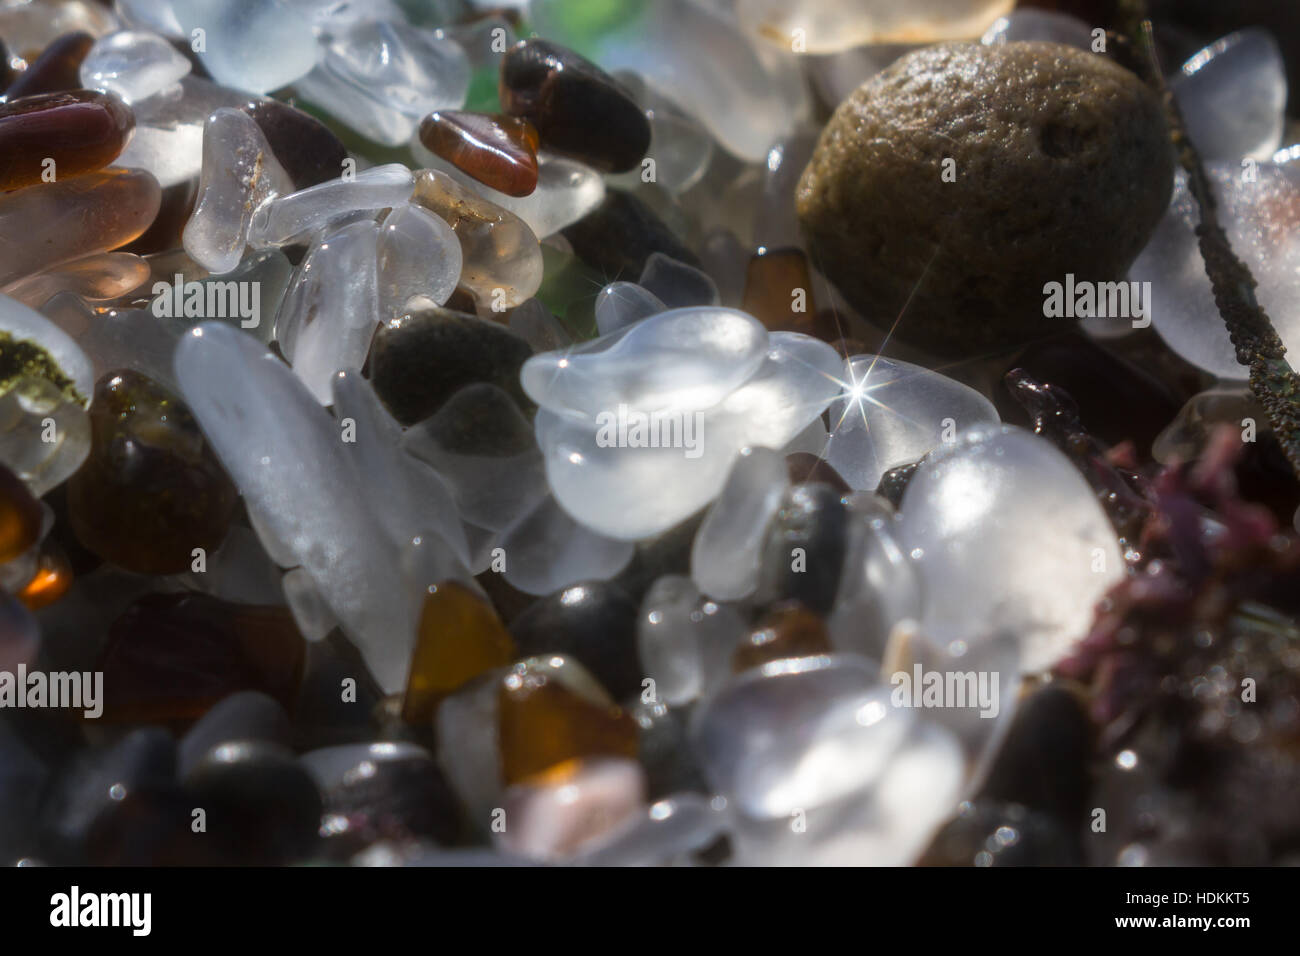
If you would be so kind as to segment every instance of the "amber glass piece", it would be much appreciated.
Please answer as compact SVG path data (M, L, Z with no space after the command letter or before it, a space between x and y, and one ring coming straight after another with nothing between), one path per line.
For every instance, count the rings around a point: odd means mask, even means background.
M74 579L73 571L66 557L55 543L47 542L42 551L36 572L17 596L29 610L37 610L58 601L70 588Z
M763 666L771 661L833 653L833 648L823 619L797 602L788 602L775 607L761 619L758 626L737 647L732 657L733 673Z
M428 149L485 185L511 196L526 196L535 190L538 178L538 132L528 120L501 114L489 114L446 110L430 113L421 123L419 133L421 143Z
M128 106L115 96L97 91L78 90L21 97L0 104L0 189L8 190L40 183L65 178L105 167L122 152L134 126L134 117Z
M450 580L438 584L424 599L402 713L403 719L412 724L427 721L432 715L438 701L474 678L490 670L508 665L516 656L514 643L492 606L464 585Z
M31 493L25 483L0 463L0 564L6 563L25 553L38 542L42 522L42 510L39 502Z
M799 248L769 250L761 249L750 260L747 271L742 308L760 320L771 331L792 331L811 334L816 309L812 297L812 280L806 256Z
M6 93L10 100L31 95L77 90L82 87L79 74L81 65L96 39L85 32L75 32L62 35L49 43L38 58L24 71L16 77Z
M100 557L138 573L167 574L190 570L196 547L210 555L223 541L236 506L237 492L186 406L160 385L136 371L124 370L107 374L98 382L90 412L92 445L88 459L69 482L68 503L71 525L80 542Z
M306 645L287 607L233 604L201 593L149 595L135 602L111 624L108 639L96 669L104 672L104 720L140 722L188 721L199 717L219 701L237 691L258 690L279 700L288 710L294 706L304 667Z
M550 771L573 759L598 755L635 757L637 750L637 726L631 716L612 704L563 681L563 669L575 667L558 656L537 658L516 665L502 681L498 690L498 725L503 784L507 786L535 775Z

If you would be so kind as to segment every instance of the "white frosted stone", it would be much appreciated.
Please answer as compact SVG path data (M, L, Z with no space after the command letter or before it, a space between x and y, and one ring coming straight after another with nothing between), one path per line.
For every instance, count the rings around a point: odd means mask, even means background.
M324 56L319 66L295 85L304 98L320 106L370 140L389 146L400 146L412 136L420 120L431 111L462 107L470 80L469 60L460 45L425 30L397 23L362 21L324 40Z
M396 0L287 0L293 5L310 21L312 29L318 35L332 36L365 21L379 21L396 25L405 24L407 17Z
M382 405L370 384L356 370L344 370L332 376L332 398L335 416L341 428L351 423L348 445L361 481L367 488L372 509L396 546L405 547L414 536L432 531L451 548L462 563L469 562L469 549L452 494L444 481L434 470L408 453L402 446L402 429Z
M717 600L736 601L750 596L757 587L764 539L768 524L779 508L789 482L784 456L778 451L765 448L743 449L735 460L725 486L708 512L694 540L691 555L691 577L702 592Z
M450 486L463 521L491 531L503 531L530 512L547 491L541 454L528 423L512 398L494 385L482 383L461 388L430 418L406 430L402 444L414 456L431 465ZM490 444L467 449L459 441L467 432L492 436Z
M284 298L276 322L276 337L293 370L323 406L331 401L331 382L339 369L358 368L363 364L379 320L376 269L376 250L379 228L369 220L349 224L334 232L324 233L310 248Z
M197 201L182 236L184 248L194 261L216 276L228 272L240 264L254 210L269 199L293 192L293 183L276 158L256 122L247 114L238 109L222 108L212 113L205 127L203 143L204 158Z
M876 684L868 663L848 655L777 661L737 676L699 708L692 722L692 740L709 783L734 804L732 840L741 865L908 865L959 801L965 768L961 748L951 734L911 709L892 705L890 686Z
M114 9L125 25L133 28L151 31L168 38L182 38L185 34L176 18L170 0L114 0Z
M1093 606L1124 575L1124 564L1114 531L1090 486L1069 460L1047 440L1011 426L983 426L963 432L956 444L942 446L912 475L899 510L898 541L919 567L926 603L918 628L927 640L941 647L963 642L972 648L1006 630L1014 633L1020 642L1022 667L1029 673L1049 668L1084 636L1093 619Z
M1189 136L1204 160L1238 161L1244 157L1268 161L1282 143L1287 95L1285 65L1276 40L1264 29L1250 28L1225 36L1191 57L1169 84L1187 124Z
M514 587L527 594L546 595L581 581L607 580L619 574L632 558L635 548L630 542L611 539L598 534L577 523L547 494L536 506L505 531L500 540L507 559L504 577Z
M1294 210L1300 202L1300 167L1260 162L1253 167L1254 182L1245 179L1253 170L1233 162L1207 163L1207 171L1217 200L1219 219L1235 252L1257 280L1256 298L1268 314L1289 355L1300 354L1300 231L1296 230ZM1151 283L1151 322L1166 344L1186 360L1225 380L1245 380L1249 370L1236 361L1235 351L1217 308L1194 231L1200 217L1181 170L1177 172L1172 205L1131 269L1129 280Z
M645 773L635 759L615 757L598 757L584 760L574 773L558 781L543 777L511 786L503 796L505 816L511 823L502 830L494 830L493 839L503 851L535 859L557 862L571 857L578 852L590 852L643 813L646 786Z
M293 193L275 198L257 208L251 222L249 241L255 246L284 245L312 234L336 220L354 213L380 210L400 206L409 200L414 188L414 179L409 169L399 163L370 168L349 179L339 178Z
M603 336L634 324L644 318L666 311L666 306L657 297L636 283L617 281L604 286L597 295L594 310L599 335Z
M191 72L191 62L173 48L163 37L153 33L138 31L122 31L97 39L80 66L81 83L87 88L103 90L115 94L129 104L141 100L170 87Z
M567 350L534 356L525 363L519 376L526 394L545 409L595 418L622 403L642 411L692 411L711 408L753 376L766 357L767 333L762 324L744 312L719 308L685 308L663 312L647 320Z
M1001 45L1012 42L1043 41L1065 44L1086 50L1092 50L1094 27L1073 16L1053 11L1026 8L1014 10L996 20L982 36L981 41L987 45Z
M637 630L638 657L648 677L654 680L656 699L673 706L684 705L696 699L729 674L732 655L743 637L746 629L744 621L735 609L703 597L691 578L679 575L665 575L656 580L642 600Z
M576 519L607 536L635 540L667 530L711 501L721 489L734 457L747 445L781 449L814 420L838 393L841 358L824 342L794 333L771 333L760 365L746 378L736 367L752 365L752 332L743 314L709 307L669 311L595 342L607 346L616 375L607 376L599 363L601 353L583 352L582 381L553 354L533 357L520 375L526 391L543 406L534 420L539 443L545 455L548 482L559 503ZM674 328L690 329L695 320L684 315L693 312L722 319L713 330L732 329L738 342L719 342L714 354L734 353L735 360L707 361L699 350L676 366L663 362L674 355L673 339L663 333ZM639 423L650 432L639 442L633 429ZM546 368L563 373L547 382ZM632 347L620 348L624 340L636 338ZM592 383L586 395L583 381Z
M926 42L969 38L980 33L995 18L1011 9L1014 0L909 0L902 2L845 3L838 0L736 0L736 15L747 31L766 42L778 42L789 47L797 43L796 52L833 53L865 44L902 40Z
M313 33L303 28L301 14L288 0L171 0L174 14L185 35L193 37L195 30L203 30L204 48L196 52L212 77L220 84L257 93L265 93L290 84L309 73L320 59L321 50Z
M992 403L973 389L939 373L898 360L872 355L855 355L845 362L843 377L847 385L846 395L832 405L830 412L830 437L825 450L827 462L856 490L874 490L887 470L919 459L946 440L953 441L959 431L977 424L1001 421Z
M39 312L7 295L0 294L0 332L7 333L15 340L32 342L46 351L64 374L72 381L88 407L93 393L95 380L92 362L74 338Z
M321 594L361 652L375 678L386 692L398 692L405 684L415 634L406 601L394 600L394 583L400 581L398 563L378 523L366 506L366 491L354 469L335 422L288 367L248 335L226 325L208 321L187 334L176 349L175 370L183 397L251 510L259 528L266 527L272 539L266 546L274 558L287 550L314 580Z
M393 209L383 222L379 234L378 249L379 305L381 318L385 321L430 303L442 306L455 290L462 270L462 249L455 233L443 219L414 204L409 203Z

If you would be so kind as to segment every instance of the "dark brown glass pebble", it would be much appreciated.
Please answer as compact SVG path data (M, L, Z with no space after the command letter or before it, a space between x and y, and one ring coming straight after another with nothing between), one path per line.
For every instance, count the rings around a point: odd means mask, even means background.
M68 502L71 525L80 542L106 560L138 573L169 574L190 570L196 548L210 555L223 541L236 505L237 493L187 407L157 383L136 372L125 370L108 374L97 385L91 411L92 448L87 461L70 480Z
M122 152L134 127L134 117L128 106L115 96L96 91L79 90L22 97L0 104L0 189L10 190L56 179L63 179L105 167ZM46 160L53 160L52 168Z
M508 113L529 119L537 129L544 147L569 155L603 171L622 172L635 168L650 147L651 129L646 115L629 94L598 66L560 45L536 38L520 42L503 57L499 94L502 105Z

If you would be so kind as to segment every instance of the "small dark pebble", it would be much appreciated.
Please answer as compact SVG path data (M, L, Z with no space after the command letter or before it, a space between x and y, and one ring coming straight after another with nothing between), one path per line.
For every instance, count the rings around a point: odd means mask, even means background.
M609 283L616 280L635 281L640 277L651 254L658 252L699 269L699 259L655 213L647 204L625 191L610 188L600 206L583 218L562 230L562 234L570 243L575 254L589 266L602 274Z
M639 608L623 590L613 583L597 581L574 585L540 599L513 621L510 627L521 657L557 653L572 657L588 669L617 701L640 694L643 675L636 652L636 627Z
M377 394L401 425L412 425L434 414L459 388L476 383L490 383L506 391L523 410L532 407L519 384L519 370L532 353L526 341L498 324L436 306L401 316L383 325L374 339L370 355L371 380Z

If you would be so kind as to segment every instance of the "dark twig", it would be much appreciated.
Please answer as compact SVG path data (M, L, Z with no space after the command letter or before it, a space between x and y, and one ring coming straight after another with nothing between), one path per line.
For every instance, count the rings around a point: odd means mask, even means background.
M1239 362L1250 369L1250 388L1267 413L1274 431L1295 473L1300 477L1300 378L1285 359L1285 349L1270 320L1255 296L1256 281L1241 260L1235 255L1217 217L1217 206L1204 166L1187 132L1186 125L1177 103L1164 82L1155 47L1154 35L1145 0L1128 0L1124 4L1129 36L1137 36L1141 50L1140 55L1122 40L1118 52L1131 54L1132 65L1162 97L1175 149L1202 218L1196 230L1200 250L1213 290L1216 304L1227 328Z

